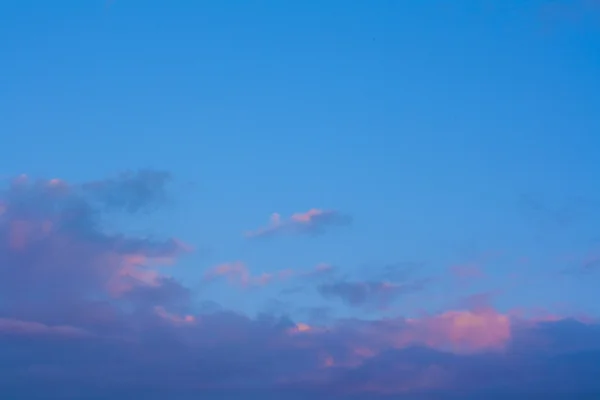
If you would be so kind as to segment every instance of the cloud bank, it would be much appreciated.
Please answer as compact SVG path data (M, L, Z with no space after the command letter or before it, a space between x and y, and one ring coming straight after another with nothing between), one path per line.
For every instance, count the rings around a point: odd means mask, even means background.
M595 319L552 316L537 318L503 313L489 306L467 307L411 318L337 319L323 326L269 314L249 316L231 310L205 311L193 301L192 291L164 273L163 267L172 265L191 249L175 238L155 239L107 232L105 219L119 212L133 214L164 204L167 175L149 171L91 183L71 184L58 180L33 180L22 175L0 191L0 392L7 398L38 399L115 399L124 398L165 399L348 399L409 398L492 398L497 395L528 399L535 395L591 395L600 393L600 325ZM320 291L358 305L392 296L396 288L380 282L363 283L332 279ZM205 273L205 280L225 278L235 285L260 285L283 276L252 275L242 262L221 265ZM332 218L306 215L275 224L271 229L302 233L330 224ZM291 274L284 279L304 279L327 268Z

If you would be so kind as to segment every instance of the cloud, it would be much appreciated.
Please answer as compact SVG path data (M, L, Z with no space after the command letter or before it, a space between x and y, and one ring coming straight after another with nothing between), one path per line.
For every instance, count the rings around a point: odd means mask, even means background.
M50 384L65 386L87 384L88 390L97 387L122 393L155 391L173 395L202 395L208 398L242 398L239 392L278 395L283 399L290 398L299 391L318 399L360 395L371 399L388 394L417 394L445 392L452 394L542 393L556 391L598 390L600 385L590 377L599 371L598 325L566 320L551 322L520 321L491 310L476 312L460 310L417 319L396 319L377 321L352 320L340 321L330 326L320 327L267 317L253 319L234 313L222 312L174 321L164 317L164 324L146 319L144 335L130 335L127 340L92 338L56 342L49 336L21 337L16 343L14 337L0 337L5 353L9 348L13 358L2 357L8 373L0 379L0 384L10 385L20 381L35 382L38 387ZM574 350L567 339L583 338L584 345ZM52 379L42 375L52 371Z
M283 270L272 273L264 273L257 275L252 275L246 265L242 262L236 261L237 262L221 264L208 270L204 276L205 281L213 281L218 278L226 278L229 283L243 287L264 286L272 282L285 280L295 275L295 272L291 270Z
M287 282L291 280L309 282L328 276L335 270L330 264L321 263L310 269L300 269L296 270L290 268L273 271L254 274L250 271L246 264L240 261L220 264L207 270L204 274L204 282L208 283L216 281L219 279L225 279L230 285L245 288L266 286L270 284Z
M104 229L106 217L124 212L134 214L155 203L155 192L130 189L138 183L116 179L120 184L102 186L99 196L88 184L75 185L56 180L34 180L21 176L0 192L0 393L8 398L53 399L87 398L202 399L376 399L399 394L462 395L488 399L491 395L531 398L531 394L564 394L600 393L600 325L595 319L537 318L499 311L485 304L442 310L434 314L415 317L328 319L320 325L267 313L251 316L218 307L194 303L190 290L166 274L162 266L173 264L191 249L172 237L161 240L110 233ZM329 267L296 271L292 276L317 284L327 284L350 299L375 298L389 289L379 284L358 284L354 281L337 279ZM230 278L235 285L262 282L242 262L215 267L207 276Z
M283 220L278 213L274 213L271 217L270 224L266 226L253 231L246 232L245 236L249 238L267 237L284 234L299 235L313 235L323 233L326 228L333 226L342 226L349 225L352 221L351 217L333 210L311 209L304 213L295 213L288 220Z
M89 333L82 329L69 326L49 326L41 323L11 319L0 318L0 333L4 335L10 334L22 336L25 335L57 335L71 337L87 336Z
M318 290L321 295L327 298L338 298L348 305L353 307L372 306L382 309L387 307L400 296L416 292L422 290L425 286L428 280L423 280L405 283L397 283L385 281L343 281L330 282L324 283L318 286Z
M307 287L315 288L320 295L327 300L338 299L348 306L358 308L364 308L383 311L391 306L397 300L403 296L420 292L435 280L430 277L424 277L416 278L412 277L421 265L413 263L398 263L386 265L379 268L372 266L357 270L352 274L325 264L309 275L311 279L303 282Z
M105 233L102 227L106 204L117 205L112 199L119 198L124 202L133 192L136 205L148 204L154 200L153 192L137 192L138 180L119 180L119 184L112 186L114 194L104 187L100 198L90 198L88 185L70 185L58 180L33 180L21 175L0 193L3 212L0 218L0 310L9 315L26 310L33 315L49 320L58 319L63 308L77 302L95 303L126 299L140 307L150 306L139 302L142 298L151 303L162 298L172 297L173 301L187 296L187 290L166 276L159 274L155 267L172 264L179 256L190 250L186 245L175 239L160 240ZM136 213L138 207L127 206L124 210Z

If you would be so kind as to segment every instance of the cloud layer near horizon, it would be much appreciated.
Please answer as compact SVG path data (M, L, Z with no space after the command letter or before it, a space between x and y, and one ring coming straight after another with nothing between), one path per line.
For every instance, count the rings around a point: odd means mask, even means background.
M58 180L33 180L24 176L14 179L0 194L0 391L9 398L170 398L238 399L355 398L374 399L401 394L469 395L480 398L507 393L529 399L533 393L600 393L600 326L596 320L548 315L536 318L503 313L483 303L415 318L339 319L319 326L278 315L247 316L232 310L202 311L189 290L159 268L173 264L191 248L173 237L160 240L107 232L105 221L116 212L133 214L152 209L165 202L168 173L144 171L92 183L71 184ZM336 296L354 307L371 301L380 304L410 288L379 282L336 281L321 283L320 290L325 297ZM315 271L253 276L241 261L216 267L205 274L208 281L222 276L239 286L262 285L274 279L297 279L313 275ZM299 232L301 222L281 223L292 232Z

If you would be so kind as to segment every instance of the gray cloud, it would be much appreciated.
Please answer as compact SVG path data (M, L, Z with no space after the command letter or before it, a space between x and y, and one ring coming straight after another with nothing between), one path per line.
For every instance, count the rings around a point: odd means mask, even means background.
M318 290L320 294L327 298L338 298L348 305L353 307L372 306L380 308L385 308L398 298L404 295L417 292L423 290L428 281L424 279L419 281L400 283L395 283L384 281L341 281L324 283L318 286Z

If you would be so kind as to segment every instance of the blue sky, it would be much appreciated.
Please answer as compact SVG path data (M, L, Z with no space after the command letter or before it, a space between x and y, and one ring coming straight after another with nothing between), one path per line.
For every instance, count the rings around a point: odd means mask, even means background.
M189 2L167 5L163 1L65 2L30 1L5 4L0 30L6 62L1 64L3 116L0 133L8 145L1 149L5 176L21 173L80 181L128 169L147 167L170 170L178 180L178 206L160 221L161 228L211 252L208 259L203 253L177 272L186 281L198 280L201 265L241 258L261 271L326 262L346 267L416 261L440 268L487 251L504 251L516 258L549 255L548 243L533 237L537 227L519 210L521 196L530 196L548 208L571 207L572 197L599 198L596 182L600 99L597 72L600 63L598 27L584 17L572 21L565 12L585 8L575 5L550 13L540 1L469 4L379 2L375 4L356 2L226 2L211 4ZM353 229L323 237L256 245L245 243L240 232L264 223L272 212L289 214L314 207L339 210L354 215ZM551 249L586 251L594 237L585 237L572 244L564 231ZM531 268L548 269L547 259ZM504 260L499 269L515 268Z
M577 270L599 257L600 153L600 9L590 1L540 1L422 2L274 1L170 2L154 0L64 1L18 0L5 3L0 14L0 174L4 180L25 173L34 178L60 178L75 185L138 169L163 170L172 173L171 203L160 212L140 218L120 215L108 220L107 227L129 233L174 236L197 248L168 271L183 285L199 291L196 296L254 316L278 304L294 316L322 303L319 293L280 294L285 284L241 291L223 282L205 284L205 274L213 266L242 261L253 274L272 273L285 269L307 270L321 263L334 265L346 279L374 280L384 266L416 262L415 278L434 278L436 283L409 301L395 303L388 315L441 311L474 294L493 293L498 310L539 308L598 314L597 275L560 274L563 269ZM243 233L266 225L275 211L284 218L316 208L351 217L352 223L328 227L318 234L290 234L249 241ZM468 286L453 285L449 267L473 263L487 275ZM387 314L358 309L333 301L326 306L336 315L361 317Z

